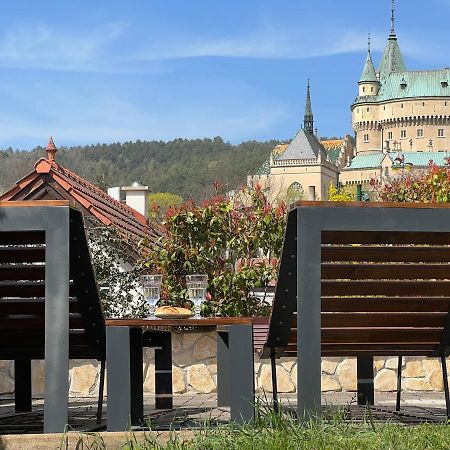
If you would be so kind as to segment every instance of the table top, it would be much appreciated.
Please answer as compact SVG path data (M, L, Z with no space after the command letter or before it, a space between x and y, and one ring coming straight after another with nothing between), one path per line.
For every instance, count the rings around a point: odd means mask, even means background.
M249 317L205 317L198 319L193 318L173 319L168 318L162 319L157 318L153 319L138 318L122 319L110 319L106 320L106 326L124 326L137 328L174 327L218 327L243 324L250 325L254 322L255 318Z

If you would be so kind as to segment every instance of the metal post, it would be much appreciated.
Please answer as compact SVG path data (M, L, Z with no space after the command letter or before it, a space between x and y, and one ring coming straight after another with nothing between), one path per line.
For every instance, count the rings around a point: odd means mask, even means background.
M102 360L101 363L100 370L99 389L98 398L97 419L97 424L101 424L102 419L103 407L104 388L105 372L106 367L105 366L105 360Z
M230 410L231 420L239 424L244 424L254 419L255 409L254 361L253 342L253 328L251 324L249 325L230 325L229 331L230 367L231 367L230 380Z
M273 401L273 405L275 413L279 413L279 407L278 396L277 383L276 362L274 350L272 350L271 357L271 367L272 383Z
M155 409L173 409L172 374L172 355L171 332L162 332L157 334L158 340L158 345L155 349Z
M14 363L15 401L15 412L28 412L32 411L32 398L31 365L31 359L16 359Z
M374 405L374 385L373 362L373 358L371 355L366 357L357 357L357 391L358 395L357 397L358 405Z
M131 412L131 385L130 362L130 331L128 327L111 326L106 328L106 339L107 365L108 375L107 380L108 408L107 431L126 431L130 428Z
M401 395L402 374L402 356L399 356L398 359L397 381L396 404L396 411L400 411Z
M69 241L69 208L54 208L47 218L45 262L45 370L44 433L63 432L68 421L69 363Z
M442 368L443 380L445 396L446 407L447 419L450 420L450 397L449 390L448 377L446 364L446 360L445 356L441 356L441 364Z
M298 414L301 422L319 417L321 404L321 237L319 229L312 226L310 221L305 219L298 208L297 213L297 331L298 378L297 383Z
M226 332L217 332L217 406L230 406L230 363L229 340L228 331Z
M130 390L131 412L131 425L136 426L142 426L143 420L143 347L142 328L130 328L130 364L129 368L130 374Z

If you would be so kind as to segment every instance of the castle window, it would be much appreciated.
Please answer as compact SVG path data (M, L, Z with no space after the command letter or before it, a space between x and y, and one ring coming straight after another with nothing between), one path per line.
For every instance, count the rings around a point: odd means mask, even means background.
M373 92L373 87L371 87L371 92Z
M417 129L417 138L422 138L424 135L424 130L422 129Z
M402 102L401 107L402 109L404 106Z
M400 135L401 138L403 139L407 137L407 131L405 130L401 130Z
M422 102L422 106L424 107L425 106L425 102Z
M444 137L444 129L438 129L437 132L437 136L440 137Z
M369 142L369 134L364 134L364 142L367 143Z
M365 92L365 87L363 87L363 92Z
M391 132L388 132L388 140L392 140L393 138L393 132L389 131Z
M367 112L371 111L370 110L369 106L368 108L367 106Z
M384 105L383 108L384 111L386 109Z

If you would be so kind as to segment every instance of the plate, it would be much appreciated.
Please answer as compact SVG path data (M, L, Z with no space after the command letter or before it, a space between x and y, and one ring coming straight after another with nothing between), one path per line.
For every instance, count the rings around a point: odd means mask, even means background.
M193 313L189 314L172 314L156 313L155 316L162 319L180 319L189 318L193 316L194 315Z

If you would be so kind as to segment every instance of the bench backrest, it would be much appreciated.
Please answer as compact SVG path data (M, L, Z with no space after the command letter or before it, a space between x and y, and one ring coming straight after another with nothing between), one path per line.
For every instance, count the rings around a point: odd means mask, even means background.
M13 359L22 358L39 359L44 358L46 256L46 229L27 231L0 231L0 359ZM70 209L70 233L69 260L70 282L69 315L69 354L71 358L86 358L105 359L105 325L81 213L74 209Z
M321 334L322 356L392 355L416 355L433 356L448 355L450 351L450 232L420 231L369 231L327 230L324 225L321 234ZM297 321L296 278L288 275L300 271L303 267L297 267L296 246L298 210L293 210L289 214L274 303L268 333L264 339L256 337L255 345L265 357L273 352L278 356L295 356L297 349ZM328 204L324 203L318 206L326 208Z

